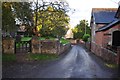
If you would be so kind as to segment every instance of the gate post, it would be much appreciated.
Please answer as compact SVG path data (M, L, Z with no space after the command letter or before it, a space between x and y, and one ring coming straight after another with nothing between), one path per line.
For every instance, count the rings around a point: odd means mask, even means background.
M6 38L2 40L2 45L3 53L10 54L14 54L15 52L15 47L14 49L15 41L13 38Z
M120 77L120 46L118 46L117 49L117 53L118 57L117 55L118 61L117 60L118 63L118 74Z

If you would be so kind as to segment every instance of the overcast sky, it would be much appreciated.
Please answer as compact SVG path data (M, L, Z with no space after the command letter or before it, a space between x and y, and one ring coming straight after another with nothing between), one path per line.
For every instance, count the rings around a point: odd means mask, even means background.
M66 0L69 4L70 8L75 9L74 14L73 11L71 11L68 13L70 17L70 23L71 27L73 27L78 24L80 20L85 19L89 21L90 21L91 13L92 8L118 8L118 3L120 0Z

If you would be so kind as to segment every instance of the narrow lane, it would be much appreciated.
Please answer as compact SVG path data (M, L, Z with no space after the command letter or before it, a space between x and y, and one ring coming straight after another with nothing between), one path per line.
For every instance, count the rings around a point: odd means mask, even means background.
M60 61L56 62L57 63L46 68L42 71L39 72L38 75L34 76L36 77L51 78L110 78L112 75L112 73L107 70L106 70L102 68L98 65L100 63L97 63L92 59L91 58L89 55L90 54L86 52L82 47L78 46L73 46L73 47L69 53L62 59Z

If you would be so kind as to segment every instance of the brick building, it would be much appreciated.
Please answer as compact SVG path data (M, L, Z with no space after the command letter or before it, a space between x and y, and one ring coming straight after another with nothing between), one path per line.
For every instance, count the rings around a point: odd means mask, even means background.
M91 22L90 24L91 28L91 51L99 56L105 57L104 56L106 55L107 56L111 55L107 53L112 53L113 52L116 53L117 53L117 47L120 46L120 5L118 9L116 8L94 8L92 9ZM115 60L114 58L113 62ZM107 50L111 50L109 51ZM111 51L113 51L111 52L110 51Z

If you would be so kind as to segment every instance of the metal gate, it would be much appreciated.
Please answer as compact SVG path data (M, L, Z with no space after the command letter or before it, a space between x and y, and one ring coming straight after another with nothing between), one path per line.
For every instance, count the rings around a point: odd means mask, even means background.
M31 52L31 40L29 41L15 41L15 53L26 53Z

